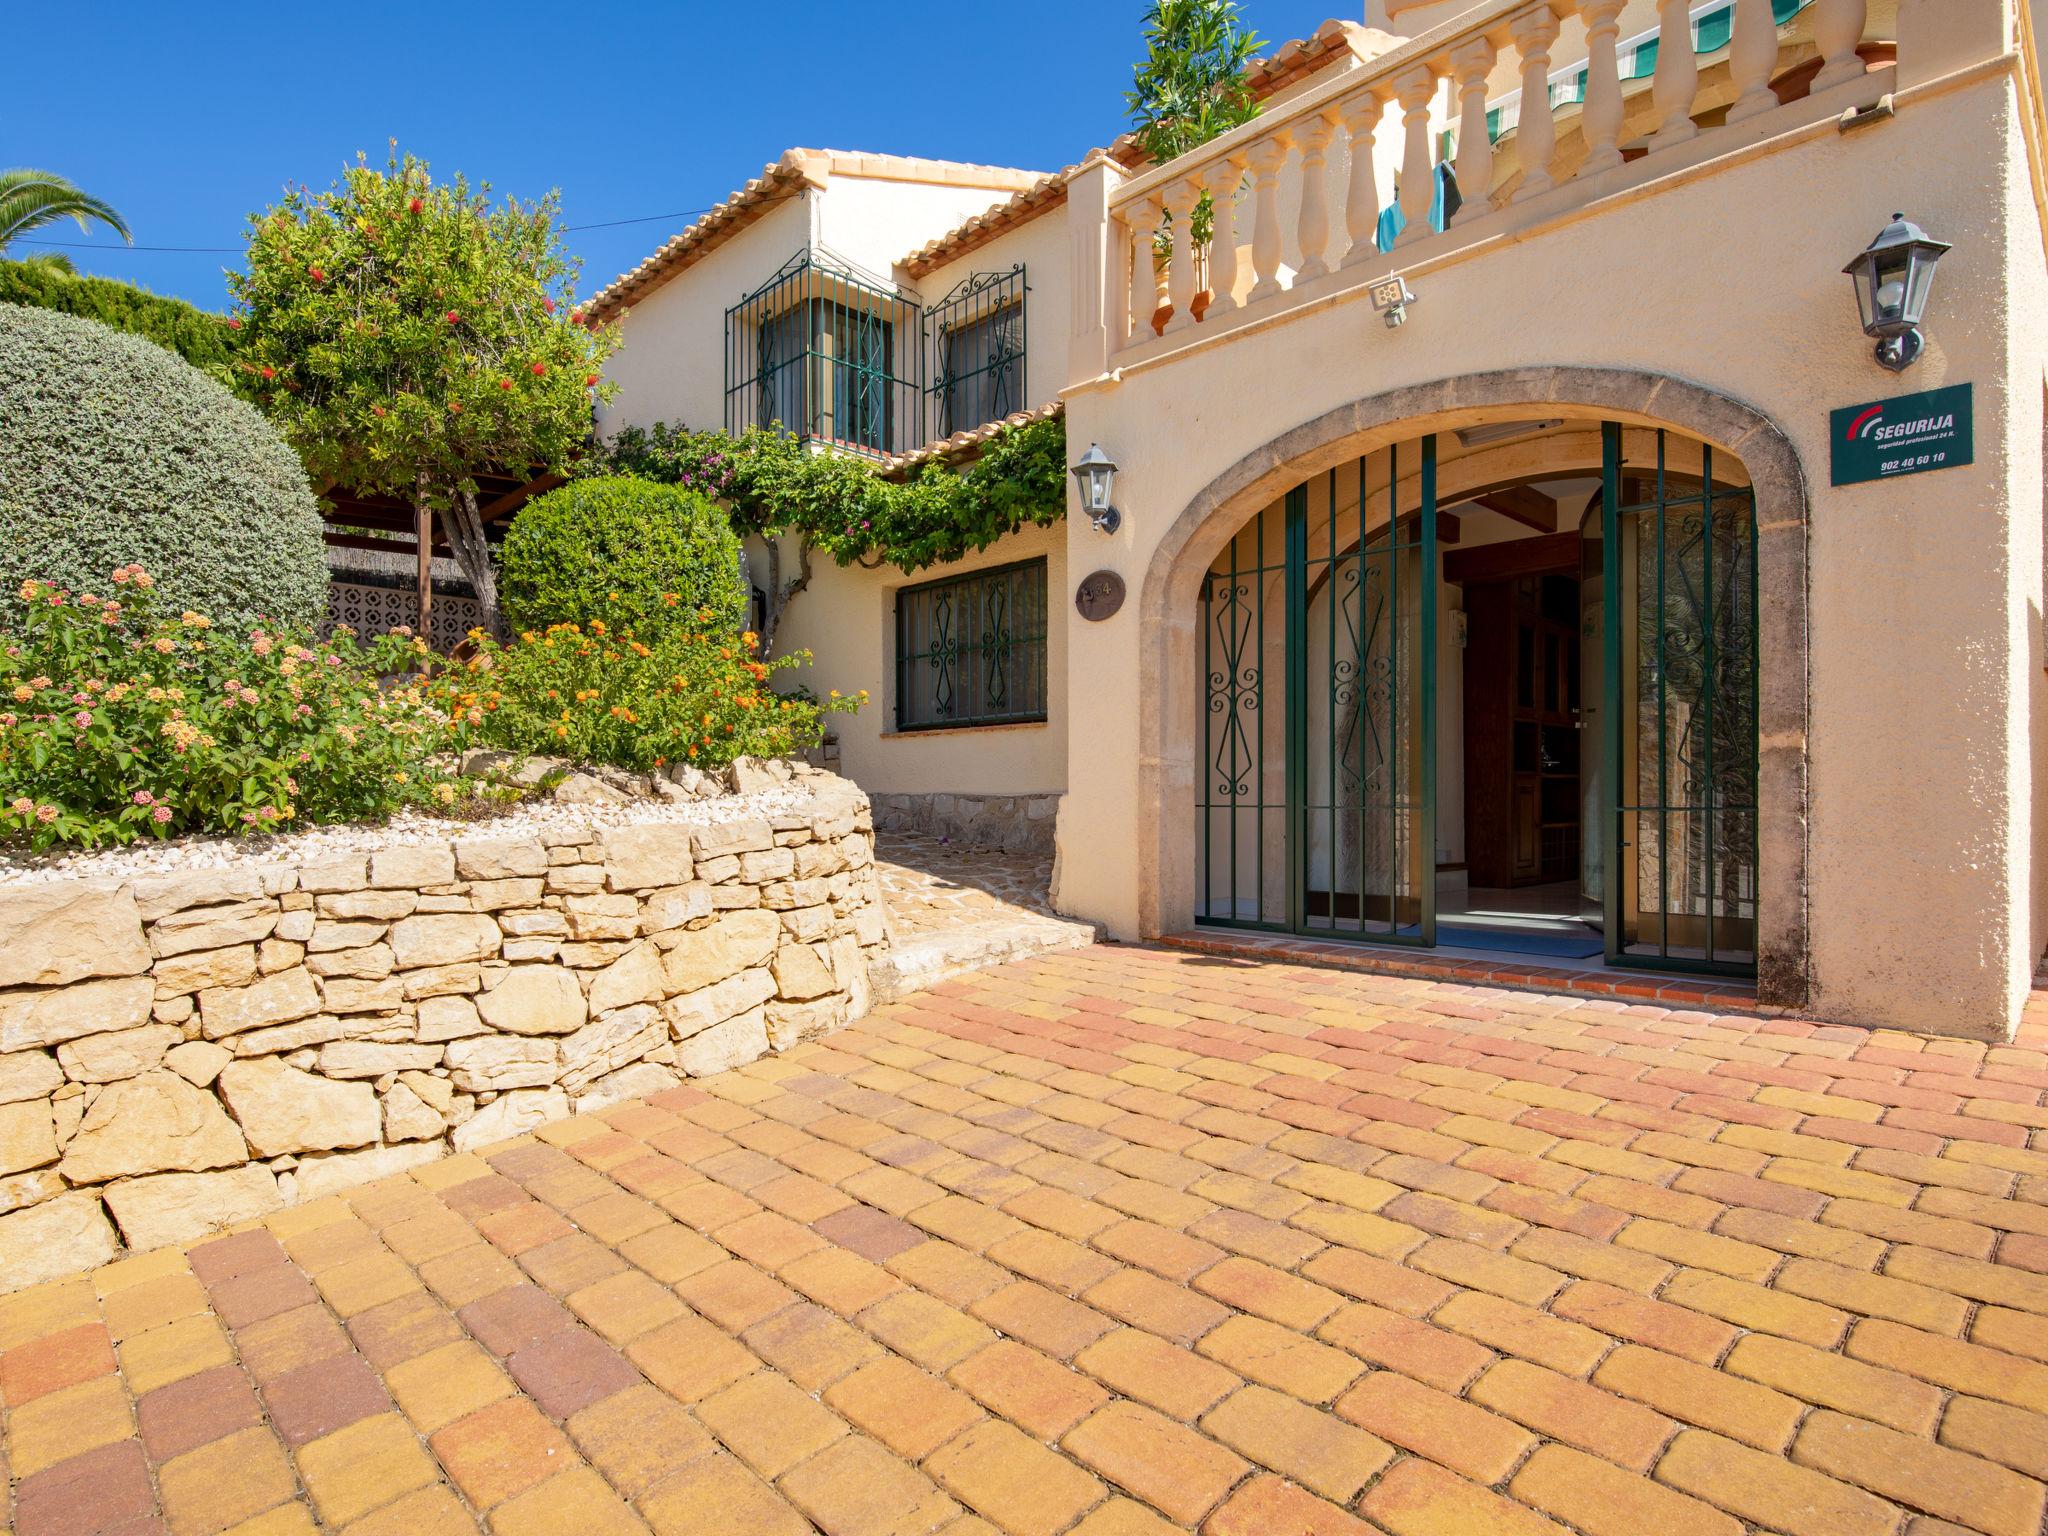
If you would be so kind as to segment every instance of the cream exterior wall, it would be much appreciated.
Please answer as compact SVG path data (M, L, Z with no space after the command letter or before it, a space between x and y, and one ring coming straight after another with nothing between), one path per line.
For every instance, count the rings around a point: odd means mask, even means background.
M1112 567L1139 591L1164 533L1199 494L1240 460L1323 413L1395 388L1495 370L1577 364L1676 375L1764 412L1791 441L1804 464L1810 507L1809 943L1812 1008L1829 1019L1993 1033L2014 1021L2038 952L2037 857L2031 807L2039 681L2041 412L2043 267L2038 234L2014 210L2027 196L2015 85L2002 72L1905 99L1894 120L1850 134L1831 133L1636 194L1428 272L1405 329L1385 330L1358 290L1327 307L1123 368L1121 379L1080 385L1068 394L1070 438L1101 441L1120 461L1124 529L1108 540L1071 515L1066 530L1072 568ZM1073 774L1060 821L1063 908L1131 937L1142 931L1144 861L1077 855L1127 845L1140 819L1141 696L1139 619L1133 604L1073 655L1071 742L1087 744L1090 772ZM1966 380L1975 384L1975 465L1838 491L1828 488L1828 408ZM1925 358L1903 379L1878 369L1856 324L1842 262L1865 245L1896 206L1955 243L1933 296ZM1900 85L1931 77L1946 51L1970 52L1956 16L2002 9L1986 0L1918 10L1919 74L1902 35Z
M798 676L821 697L833 688L848 696L867 689L871 702L855 714L832 717L832 732L841 746L838 771L872 794L936 792L1001 795L1058 793L1067 785L1069 646L1087 640L1072 634L1063 619L1072 610L1065 529L1027 527L957 562L909 574L890 566L871 571L820 561L808 588L792 600L775 641L778 654L809 649L816 660ZM1048 720L1044 723L897 733L894 729L895 680L895 595L902 587L1042 556L1047 559L1048 649L1047 666ZM793 551L785 551L785 573L792 570Z

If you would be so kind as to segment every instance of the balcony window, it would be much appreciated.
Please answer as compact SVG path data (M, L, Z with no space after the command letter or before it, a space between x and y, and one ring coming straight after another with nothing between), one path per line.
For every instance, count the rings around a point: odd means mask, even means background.
M896 594L896 730L900 731L1041 721L1046 719L1047 566L1042 558L908 587Z
M731 432L775 425L803 439L876 456L901 451L922 441L921 391L912 375L921 327L917 305L844 269L805 254L792 260L766 284L726 313L726 429Z
M928 312L926 322L932 356L930 389L936 410L936 431L942 436L978 427L1025 408L1025 282L1022 264L1004 272L977 273L964 280Z

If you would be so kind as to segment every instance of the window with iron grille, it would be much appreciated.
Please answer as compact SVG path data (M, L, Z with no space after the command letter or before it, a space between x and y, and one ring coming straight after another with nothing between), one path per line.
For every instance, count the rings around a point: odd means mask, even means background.
M942 436L984 425L1025 408L1025 268L1020 264L1006 272L977 273L964 280L926 314L926 327L930 351L930 390L937 412L937 433Z
M1046 720L1047 566L1042 558L901 589L896 600L896 729L900 731Z
M803 439L877 455L901 451L922 442L922 389L915 375L921 321L916 304L806 252L786 264L769 282L727 312L726 427L732 433L776 424Z

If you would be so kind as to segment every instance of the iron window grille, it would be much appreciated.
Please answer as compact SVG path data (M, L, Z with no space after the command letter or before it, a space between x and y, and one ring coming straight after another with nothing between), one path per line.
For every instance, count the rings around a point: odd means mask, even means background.
M726 312L725 423L729 433L776 425L804 440L880 457L921 443L923 388L917 374L923 321L917 304L811 252L792 257L768 282Z
M1025 268L1021 263L1006 272L975 273L964 280L926 313L927 343L931 356L929 389L937 413L938 435L944 436L997 421L1025 407Z
M1047 565L1041 558L900 589L896 603L896 730L901 731L1045 721L1047 717Z

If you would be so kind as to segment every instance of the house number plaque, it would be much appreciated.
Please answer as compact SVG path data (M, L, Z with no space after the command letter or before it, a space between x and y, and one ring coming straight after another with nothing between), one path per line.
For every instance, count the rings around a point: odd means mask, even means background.
M1125 596L1125 585L1122 578L1115 572L1103 570L1091 574L1081 582L1076 592L1075 601L1077 610L1084 619L1098 622L1110 618L1120 610Z

